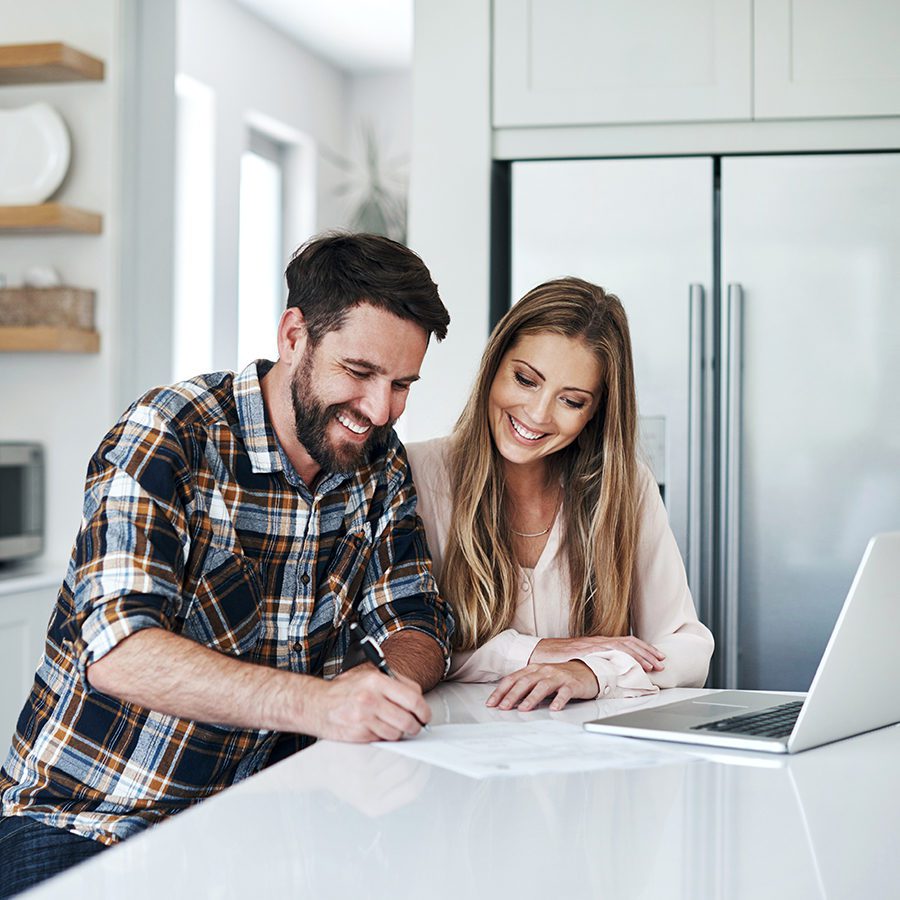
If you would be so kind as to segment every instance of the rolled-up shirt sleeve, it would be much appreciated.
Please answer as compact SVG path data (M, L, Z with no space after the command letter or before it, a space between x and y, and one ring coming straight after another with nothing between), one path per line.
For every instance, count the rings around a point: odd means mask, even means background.
M435 640L443 656L445 672L449 666L453 617L449 604L441 597L434 575L423 524L416 512L416 492L404 455L400 485L378 525L370 559L367 566L359 609L363 627L380 642L403 630L416 630L426 634Z
M89 468L83 523L77 540L75 562L74 616L70 626L78 651L78 669L87 686L86 667L103 657L127 637L149 626L170 629L183 604L184 567L190 547L185 512L180 502L178 487L180 463L177 442L138 408L109 434L93 458Z

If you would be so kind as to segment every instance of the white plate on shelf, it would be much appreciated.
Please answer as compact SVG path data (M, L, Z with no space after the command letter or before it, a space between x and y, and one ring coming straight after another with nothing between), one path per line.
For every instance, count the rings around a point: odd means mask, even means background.
M52 195L64 178L70 162L70 138L62 117L47 103L40 102L15 109L0 110L0 205L25 205L41 203Z

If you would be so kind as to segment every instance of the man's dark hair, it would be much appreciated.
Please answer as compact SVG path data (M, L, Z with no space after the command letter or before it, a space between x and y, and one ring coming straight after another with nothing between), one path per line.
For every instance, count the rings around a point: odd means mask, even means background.
M450 317L439 296L437 287L420 257L404 245L388 238L372 234L330 233L311 239L296 251L285 272L288 289L287 308L296 307L302 311L310 340L315 345L326 333L341 328L348 311L362 303L368 303L417 324L440 342L446 335Z

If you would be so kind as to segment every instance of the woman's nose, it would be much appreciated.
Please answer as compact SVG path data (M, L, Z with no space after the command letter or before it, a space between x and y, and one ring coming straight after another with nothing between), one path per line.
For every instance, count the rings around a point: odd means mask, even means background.
M526 410L535 425L547 423L551 417L552 397L542 392L534 396L526 406Z

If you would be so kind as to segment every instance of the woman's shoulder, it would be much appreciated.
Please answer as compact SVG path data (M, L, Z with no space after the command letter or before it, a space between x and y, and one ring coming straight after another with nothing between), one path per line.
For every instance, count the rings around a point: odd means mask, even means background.
M445 436L424 441L412 442L405 445L413 478L416 483L427 482L433 485L443 484L448 486L448 473L450 446L450 436Z
M641 459L637 459L636 464L636 484L639 498L646 492L649 487L655 487L658 491L658 484L654 475L648 463Z

